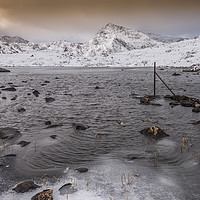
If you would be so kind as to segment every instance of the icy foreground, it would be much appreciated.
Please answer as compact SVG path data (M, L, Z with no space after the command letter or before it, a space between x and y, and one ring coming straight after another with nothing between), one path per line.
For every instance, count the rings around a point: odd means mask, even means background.
M85 43L72 43L65 41L60 41L38 44L29 42L19 37L13 37L5 36L0 38L0 52L1 56L0 63L0 67L7 66L75 66L98 67L115 66L119 67L152 66L153 61L162 66L185 66L198 65L200 62L200 36L192 39L179 40L167 38L165 39L153 36L147 34L109 23L97 32L94 38Z

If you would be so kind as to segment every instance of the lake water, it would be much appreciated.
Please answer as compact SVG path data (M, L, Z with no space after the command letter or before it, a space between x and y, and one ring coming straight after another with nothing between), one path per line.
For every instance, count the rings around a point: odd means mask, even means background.
M68 182L76 182L76 187L78 191L68 197L71 200L81 199L86 200L90 199L109 200L132 200L167 199L195 200L200 199L200 125L193 125L192 123L200 120L200 113L192 113L192 108L177 106L172 108L169 104L169 100L162 98L170 93L161 82L157 80L157 94L161 96L154 101L163 106L141 105L138 98L145 95L153 94L153 68L135 68L122 70L118 68L66 68L60 67L26 68L15 67L10 69L12 73L0 73L0 86L14 85L17 90L13 92L1 90L0 99L0 127L13 127L19 129L22 135L17 141L25 140L32 143L23 148L16 144L9 146L0 150L1 155L16 154L14 158L4 158L5 165L0 168L0 188L1 194L0 199L7 200L30 199L37 191L33 191L26 194L20 195L10 191L16 184L24 180L32 179L39 183L43 182L43 188L54 188L54 200L66 199L66 196L59 195L58 188ZM200 76L196 73L184 73L177 69L167 69L158 72L167 83L174 93L193 97L200 98L200 90L199 86ZM138 131L154 125L166 130L170 137L158 141L147 138ZM83 124L89 128L85 130L76 130L71 126L74 122ZM86 167L90 170L82 175L73 170L79 167ZM54 125L63 124L53 128L46 128L45 121L51 121ZM187 148L181 151L183 137L188 139ZM55 101L48 103L44 102L46 97L53 97ZM37 98L32 94L33 90L38 90L40 94ZM181 76L170 76L175 71L181 72ZM25 108L26 112L18 113L19 108ZM56 139L51 139L51 135L57 135ZM11 100L16 94L17 100ZM123 122L121 126L118 122ZM38 188L37 192L42 190Z

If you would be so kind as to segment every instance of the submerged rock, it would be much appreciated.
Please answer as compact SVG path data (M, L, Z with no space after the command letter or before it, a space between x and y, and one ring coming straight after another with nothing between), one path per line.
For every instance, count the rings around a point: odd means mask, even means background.
M75 189L71 183L68 183L64 185L60 188L59 187L60 195L72 194L78 191L79 190Z
M12 87L8 87L10 88L5 88L1 90L8 91L16 91L16 88Z
M75 128L77 130L87 130L85 129L89 128L84 125L80 123L72 123L73 128Z
M168 104L172 106L176 106L180 105L180 102L176 101L173 101Z
M77 168L76 171L80 172L78 173L83 173L88 172L88 168Z
M176 72L175 72L171 75L174 76L180 76L182 75Z
M47 121L46 120L45 125L49 126L47 125L51 125L51 121Z
M35 97L39 97L39 93L40 95L39 91L35 90L32 92Z
M53 190L47 189L48 190L44 190L41 192L32 197L31 200L53 200Z
M22 113L26 111L24 108L19 108L18 111L20 113Z
M34 190L40 187L41 186L37 185L32 181L25 181L25 182L18 184L15 188L11 189L15 191L18 193L23 193L27 192L31 190Z
M54 128L63 126L63 124L50 124L50 125L45 128Z
M142 134L148 137L150 137L157 140L160 139L164 138L165 137L170 136L163 131L163 130L156 126L151 126L153 127L146 128L139 132Z
M194 125L200 125L200 121L196 121L196 122L191 123Z
M10 140L16 138L21 135L19 131L18 130L14 128L7 127L5 128L0 128L0 139L5 140Z
M17 144L22 146L20 147L24 147L30 144L32 142L22 141Z
M51 97L46 97L45 99L46 103L49 103L55 101L55 99Z
M10 70L4 68L0 68L0 72L10 72Z
M16 154L8 154L3 156L3 157L7 158L11 158L16 157Z
M10 100L16 100L18 96L16 95Z
M52 135L50 136L52 139L56 139L57 137L57 135Z

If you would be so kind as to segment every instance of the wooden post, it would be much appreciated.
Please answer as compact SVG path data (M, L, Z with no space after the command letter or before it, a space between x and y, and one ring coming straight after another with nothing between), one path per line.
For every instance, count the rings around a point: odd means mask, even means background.
M154 62L154 98L156 94L156 62Z
M175 94L168 86L160 76L156 73L155 73L162 82L173 95L176 96Z

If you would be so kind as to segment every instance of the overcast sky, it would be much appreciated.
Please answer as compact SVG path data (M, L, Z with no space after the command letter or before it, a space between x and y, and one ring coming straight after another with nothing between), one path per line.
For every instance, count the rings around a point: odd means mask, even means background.
M132 29L141 30L168 35L176 35L190 37L200 35L200 0L0 0L0 35L17 35L29 40L32 41L43 42L41 41L65 40L77 42L83 42L89 40L102 27L109 22L128 27Z

